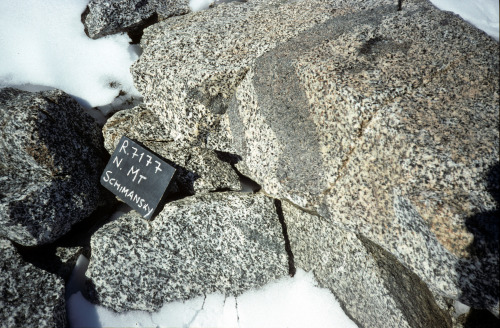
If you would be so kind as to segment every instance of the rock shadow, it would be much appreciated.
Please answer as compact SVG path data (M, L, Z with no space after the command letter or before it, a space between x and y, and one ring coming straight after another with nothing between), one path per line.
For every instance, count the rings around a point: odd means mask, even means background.
M236 166L236 164L243 160L241 156L236 154L220 151L214 150L218 158L222 161L230 164L235 173L238 175L242 187L241 191L246 192L251 192L256 193L262 189L261 185L256 182L249 177L241 173Z
M487 188L496 203L495 210L482 212L467 218L465 222L467 229L473 234L474 239L468 249L471 255L470 259L460 261L455 268L459 274L459 283L462 293L458 300L474 309L492 309L498 306L500 286L498 260L499 260L500 212L500 164L497 162L489 171L487 177ZM466 327L475 327L472 321L477 322L478 318L485 318L481 315L477 316L478 310L472 311L467 320ZM497 326L500 326L500 320L495 317ZM472 315L473 312L477 314Z

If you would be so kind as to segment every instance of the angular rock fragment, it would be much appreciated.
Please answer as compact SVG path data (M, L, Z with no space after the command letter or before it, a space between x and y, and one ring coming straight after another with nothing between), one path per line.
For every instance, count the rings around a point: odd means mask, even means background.
M65 289L63 279L38 268L31 264L23 261L10 241L0 238L0 320L2 327L66 327L67 325L64 293Z
M271 280L287 274L287 258L281 226L272 199L260 194L230 193L211 193L192 196L168 204L153 221L146 221L133 211L105 225L92 236L91 244L92 254L86 275L90 278L89 292L101 304L119 312L133 309L155 311L167 302L182 300L217 291L230 295L237 295L248 289L260 287Z
M487 308L498 315L499 283L498 258L498 220L493 217L498 213L499 111L499 58L498 43L456 16L436 9L426 2L408 1L401 12L385 6L344 14L333 18L276 47L257 58L238 89L227 111L234 149L243 159L237 166L239 170L259 183L266 192L318 213L330 222L361 234L390 253L422 279L434 292L478 308Z
M186 194L190 194L220 190L241 190L239 177L229 163L223 162L213 150L172 140L169 135L152 111L143 105L129 110L120 111L108 120L103 130L105 141L105 146L109 152L113 152L122 135L126 136L142 144L164 158L177 169L175 181L180 189Z
M108 35L123 32L131 32L147 24L173 16L183 15L189 12L188 0L91 0L87 6L86 10L82 15L82 21L88 36L95 39Z
M22 245L30 246L52 242L67 232L73 224L87 217L98 205L100 191L99 178L104 165L105 151L102 145L102 135L97 125L70 96L58 90L33 93L7 88L0 90L0 235Z
M452 319L449 313L438 306L434 296L426 285L413 273L402 265L395 257L360 235L345 230L316 215L306 213L287 202L283 202L283 213L296 266L303 269L314 272L316 278L322 287L329 288L340 302L348 315L362 327L423 327L452 327Z

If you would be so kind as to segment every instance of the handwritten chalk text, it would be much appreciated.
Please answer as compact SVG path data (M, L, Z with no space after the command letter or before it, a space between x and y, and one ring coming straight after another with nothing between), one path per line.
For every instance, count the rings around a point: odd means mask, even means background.
M160 157L156 154L142 145L123 135L106 166L101 177L101 184L138 212L145 218L152 218L153 214L159 205L168 185L175 173L175 169Z
M147 214L145 216L146 218L150 216L154 209L150 207L146 200L139 196L135 191L130 189L123 185L115 178L110 178L113 173L111 170L106 170L103 180L108 183L116 189L118 193L122 194L127 198L134 202L141 208L145 210Z

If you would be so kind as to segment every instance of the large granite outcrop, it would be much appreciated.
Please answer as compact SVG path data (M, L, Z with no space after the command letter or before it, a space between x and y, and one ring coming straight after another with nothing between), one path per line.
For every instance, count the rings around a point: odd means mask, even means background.
M89 216L98 206L100 194L99 178L104 166L105 151L102 145L103 141L99 127L83 110L73 98L58 90L33 93L6 88L0 91L0 235L22 245L31 246L52 242L70 230L72 225Z
M287 202L282 202L282 209L295 265L308 271L313 271L320 285L331 290L346 312L360 327L392 327L396 328L409 327L415 328L440 327L456 327L453 323L453 307L442 298L434 296L425 283L403 265L392 255L367 239L353 232L347 231L317 215L307 213Z
M218 154L213 150L194 145L174 141L155 115L147 106L142 105L132 109L121 111L110 118L103 129L106 150L112 153L120 139L124 135L142 144L167 160L176 170L175 181L180 192L190 194L220 190L241 190L240 180L237 174L230 164L221 160L221 154Z
M38 268L31 264L24 261L18 253L10 241L0 237L0 327L66 327L67 325L64 293L65 289L63 279Z
M136 87L144 97L144 101L159 118L172 138L177 141L195 142L214 149L232 152L227 140L227 120L223 115L237 87L256 58L277 45L330 18L339 15L335 5L345 1L299 1L255 0L246 2L235 2L218 5L211 9L165 20L144 30L141 45L144 50L139 60L135 62L131 69Z
M104 36L122 32L134 32L144 26L166 18L185 14L189 12L188 0L91 0L82 16L82 21L85 27L85 31L89 37L96 39Z
M266 52L256 59L240 85L227 111L234 149L243 159L237 166L241 172L258 182L265 192L316 212L332 224L340 224L383 248L426 283L434 292L477 308L487 308L498 315L499 286L498 227L497 212L499 144L499 51L497 42L451 13L442 12L423 1L406 2L401 12L389 5L339 15Z
M185 299L218 291L228 295L237 295L250 288L256 288L288 273L287 256L280 222L272 199L260 194L232 193L233 192L200 194L167 204L153 221L146 221L133 211L105 225L92 236L91 242L92 254L86 276L90 278L89 292L99 303L118 312L133 309L152 311L158 310L165 302Z

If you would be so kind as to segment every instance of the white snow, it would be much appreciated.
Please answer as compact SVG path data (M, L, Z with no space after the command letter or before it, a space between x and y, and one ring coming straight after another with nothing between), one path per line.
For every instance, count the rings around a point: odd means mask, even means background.
M109 104L118 96L120 89L137 97L141 95L134 89L129 67L138 57L137 53L129 44L130 39L125 35L116 35L93 41L85 35L81 15L89 0L24 0L20 1L0 0L0 87L11 86L35 90L51 87L60 89L71 95L87 108Z
M498 41L499 39L499 0L430 0L439 10L451 11L460 16L465 20L480 29L484 31Z
M227 297L219 293L210 294L205 297L199 297L183 302L174 302L165 304L158 312L152 313L137 311L131 311L119 314L100 306L92 304L83 297L81 292L76 290L75 286L81 285L88 260L80 256L74 271L68 289L74 293L69 299L67 307L68 311L68 319L72 328L85 327L238 327L242 328L265 327L326 327L353 328L357 327L344 313L330 291L318 287L312 273L298 269L295 277L285 277L270 283L260 289L248 291L236 298L231 296Z
M203 10L208 8L210 4L211 4L215 1L213 0L189 0L189 6L192 11L198 11Z
M85 272L89 264L89 260L85 256L81 255L78 258L69 280L66 285L65 296L67 300L71 295L72 295L85 289Z
M455 299L454 304L455 311L454 315L456 319L457 318L461 315L465 313L468 313L471 307L462 303Z

